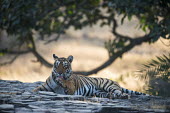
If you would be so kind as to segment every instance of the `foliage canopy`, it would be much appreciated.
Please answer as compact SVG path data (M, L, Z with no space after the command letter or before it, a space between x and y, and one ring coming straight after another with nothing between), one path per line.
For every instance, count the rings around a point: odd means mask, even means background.
M134 47L143 43L144 42L155 42L161 37L166 39L170 39L170 2L169 0L78 0L42 0L17 0L17 2L13 0L0 0L0 30L6 30L9 35L14 35L18 37L17 39L19 44L15 45L21 47L26 44L27 48L25 51L11 51L11 47L0 51L2 53L14 53L21 54L31 52L36 56L39 61L49 67L53 66L47 62L36 50L36 43L33 36L35 30L37 32L40 34L40 39L44 39L44 35L47 34L58 33L58 36L52 40L47 40L50 42L57 40L59 36L72 26L76 29L81 29L86 26L92 26L98 24L102 26L111 26L113 35L117 38L112 40L106 41L105 46L108 51L109 55L109 59L104 63L100 66L88 72L81 72L81 74L88 75L96 73L102 69L108 66L118 58L122 56L126 52L130 50ZM139 21L139 28L143 29L146 33L146 35L139 37L132 37L122 35L124 34L119 34L116 30L118 26L117 21L115 18L116 15L122 15L121 23L124 24L124 19L127 18L130 20L134 15Z
M148 86L148 92L153 95L166 96L170 96L170 91L169 93L170 87L169 87L170 85L170 53L168 54L156 57L157 58L150 61L146 64L145 63L138 72L139 77L143 78L141 79L147 78L147 82L145 86Z
M1 8L0 9L1 13L0 20L0 28L7 30L8 33L11 34L21 35L22 37L33 29L44 34L49 34L54 32L56 33L63 32L71 26L73 26L77 29L81 29L83 27L87 25L95 25L98 21L102 21L100 26L106 25L110 26L114 24L113 17L114 19L115 14L123 14L122 23L123 24L124 17L128 17L129 21L135 15L140 21L140 26L145 32L148 28L153 33L149 34L154 36L154 40L157 40L161 36L164 38L170 38L168 34L169 34L170 30L170 11L169 13L170 7L170 2L166 0L122 0L85 0L81 1L73 0L63 0L65 1L57 0L31 0L27 1L23 0L18 0L17 2L12 0L2 0L0 3Z

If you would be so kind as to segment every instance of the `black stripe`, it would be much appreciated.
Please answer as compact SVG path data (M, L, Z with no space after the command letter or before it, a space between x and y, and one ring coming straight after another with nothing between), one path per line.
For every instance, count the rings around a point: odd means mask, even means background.
M91 88L90 86L87 94L87 96L93 96L90 94Z
M93 78L93 80L96 80L96 87L97 89L101 89L102 91L101 87L101 84L104 83L100 81L102 81L101 78ZM93 83L93 82L92 81L92 83Z
M85 96L84 95L84 88L85 90L84 85L82 79L81 80L81 85L82 83L81 87L82 85L81 90L82 88L81 92L82 90L81 95Z
M117 89L113 89L112 93L115 93L113 92Z
M106 87L108 84L109 80L105 79L107 80L105 84L104 82L103 89L103 90L107 92L107 87Z
M80 91L79 95L82 95L83 94L82 90L81 90L83 86L82 79L80 79L79 83L80 81L80 84L79 93Z
M87 96L85 95L87 91L86 90L85 86L86 86L88 87L89 90L89 87L86 85L89 85L88 84L85 78L83 78L81 79L82 83L83 92L83 96Z
M84 86L87 86L89 90L89 87L86 85L88 85L88 81L87 83L86 79L82 79L83 87L84 91L83 89L84 93L83 91L83 96L87 96L85 95L87 91L86 92L86 87Z
M141 95L141 93L136 91L135 92L136 95Z
M81 89L83 85L82 86L81 77L79 81L80 85L79 90L79 95L82 95L82 90Z
M120 87L118 84L114 84L115 86Z
M93 96L91 95L90 94L91 87L89 87L87 94L87 96Z
M86 93L87 92L85 86L84 89L84 94L82 95L87 96L85 95Z
M135 90L135 94L138 95L138 94Z
M90 78L86 78L88 77L84 78L84 83L85 81L86 85L88 88L87 96L92 96L92 94L90 93L92 89L92 85L93 86L90 81L91 81Z
M98 78L97 81L97 86L99 89L100 84L101 86L101 82Z
M122 88L122 93L124 93L124 88Z
M83 78L89 81L89 82L94 83L94 78L89 77L85 77Z
M43 84L42 87L47 91L48 91Z
M98 79L97 78L93 78L96 82L98 85Z
M42 91L43 91L42 87L40 87L39 90Z
M99 79L101 82L102 85L104 83L104 79L102 78Z
M51 81L50 77L49 80L50 84L52 84Z
M109 80L110 84L109 82L106 88L108 89L106 89L108 93L109 92L110 92L111 89L114 84L114 82Z
M85 91L84 91L84 96L89 96L88 93L86 94L87 90L86 90L86 87L88 87L88 89L91 87L89 86L88 81L85 79L84 82L86 83L84 85L83 87L84 87ZM88 90L89 93L89 90ZM85 86L86 85L86 87ZM86 94L86 95L85 94Z
M87 79L83 80L85 81L86 85L88 88L87 96L91 96L93 95L89 95L92 87L92 84L87 81Z
M54 81L55 82L56 77L52 71L52 78Z
M50 89L50 90L54 92L54 91L48 83L46 79L46 83L47 85Z
M113 88L111 86L108 91L111 92Z
M128 89L126 89L126 93L129 93Z

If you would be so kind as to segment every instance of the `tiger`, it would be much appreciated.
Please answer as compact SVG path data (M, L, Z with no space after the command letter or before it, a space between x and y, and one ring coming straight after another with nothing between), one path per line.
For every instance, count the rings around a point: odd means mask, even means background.
M88 77L80 75L77 75L73 73L71 63L72 65L73 57L72 55L71 55L66 58L62 57L60 58L54 54L53 53L54 63L52 70L52 74L51 75L42 86L38 87L38 90L52 91L60 94L62 89L62 94L73 95L92 96L100 97L105 98L113 98L111 99L118 98L128 98L130 94L131 95L141 95L150 96L147 94L135 91L129 90L120 86L117 82L111 80L106 78L102 78ZM55 82L55 86L54 84Z
M141 95L150 96L147 94L135 91L129 90L120 86L118 83L109 79L105 78L86 77L86 76L77 75L73 73L71 64L73 60L73 56L71 55L66 58L62 57L60 58L54 54L53 53L54 63L51 75L49 76L44 84L36 88L34 91L50 91L61 94L73 95L92 96L100 97L105 98L113 98L111 99L118 98L127 98L132 95Z

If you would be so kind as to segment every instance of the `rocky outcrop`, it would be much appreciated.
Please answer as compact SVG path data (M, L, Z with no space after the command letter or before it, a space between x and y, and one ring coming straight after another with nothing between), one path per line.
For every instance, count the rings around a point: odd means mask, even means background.
M39 85L43 83L41 82L29 83L23 83L19 81L10 81L0 80L0 113L6 112L13 113L28 113L32 112L39 113L73 113L77 112L82 113L89 113L93 112L100 113L110 113L108 112L115 113L119 112L123 113L134 112L134 113L141 112L159 112L157 113L166 112L170 112L170 98L154 97L146 97L140 96L136 97L132 97L129 99L111 99L92 97L87 97L71 95L62 95L51 92L47 92L41 91L36 93L32 92L33 89Z

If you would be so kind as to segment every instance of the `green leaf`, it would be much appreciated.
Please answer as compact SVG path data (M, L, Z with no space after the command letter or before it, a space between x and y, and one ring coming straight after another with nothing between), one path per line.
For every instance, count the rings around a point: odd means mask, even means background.
M128 15L128 20L130 21L132 19L132 15Z
M0 56L4 56L6 54L1 52L0 51Z
M71 11L70 9L68 12L69 15L72 15L73 13L72 9Z

